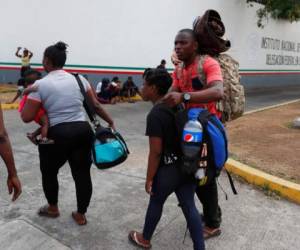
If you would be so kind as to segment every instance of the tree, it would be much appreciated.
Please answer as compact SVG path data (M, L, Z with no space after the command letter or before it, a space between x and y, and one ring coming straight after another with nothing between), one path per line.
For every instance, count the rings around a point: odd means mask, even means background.
M258 20L257 25L262 28L264 27L263 22L263 21L268 19L269 17L270 16L275 19L287 20L291 22L298 21L300 20L300 0L247 0L247 3L249 3L251 7L253 2L258 3L263 5L264 6L257 10Z

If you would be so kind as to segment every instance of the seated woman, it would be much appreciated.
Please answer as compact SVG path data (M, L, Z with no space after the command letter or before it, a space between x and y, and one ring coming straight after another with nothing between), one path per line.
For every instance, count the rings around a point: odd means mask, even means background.
M123 85L123 87L121 91L121 96L124 97L128 97L129 101L130 102L134 102L131 98L135 96L137 94L141 95L139 90L138 88L133 81L131 76L129 76L127 80Z
M114 77L109 85L108 89L110 97L110 104L116 104L120 96L121 86L121 82L118 77Z
M103 104L107 104L110 103L110 93L109 88L110 80L107 78L103 78L101 82L101 88L99 82L97 86L96 92L99 102Z

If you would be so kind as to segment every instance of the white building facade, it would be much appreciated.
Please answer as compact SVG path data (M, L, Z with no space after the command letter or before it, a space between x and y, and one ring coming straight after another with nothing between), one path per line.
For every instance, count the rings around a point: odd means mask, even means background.
M145 0L113 0L109 1L99 0L42 0L28 0L24 1L12 0L1 0L2 13L0 19L2 28L0 58L0 82L16 82L19 76L20 60L14 55L17 47L25 47L35 53L31 61L32 66L42 70L42 58L44 49L58 41L64 41L69 45L66 69L83 73L88 75L90 80L95 83L104 77L110 77L118 75L123 79L132 74L138 82L145 67L157 67L161 59L166 59L168 68L173 69L170 58L176 33L183 28L191 28L194 18L203 14L206 9L215 9L220 13L226 28L226 37L231 40L232 48L227 52L240 62L240 72L243 77L243 81L246 86L256 86L278 84L300 84L300 23L290 23L286 21L276 21L270 18L263 29L258 28L256 24L257 20L256 11L260 6L249 7L244 0Z

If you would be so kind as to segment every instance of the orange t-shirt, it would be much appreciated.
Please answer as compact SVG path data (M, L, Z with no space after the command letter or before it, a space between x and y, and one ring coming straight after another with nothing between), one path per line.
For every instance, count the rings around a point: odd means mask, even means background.
M203 72L206 77L206 83L202 83L199 77L199 73L198 71L199 57L197 57L193 63L186 67L180 68L182 66L176 66L176 67L173 73L173 87L178 88L180 92L191 92L202 91L203 87L210 84L215 81L223 81L220 65L216 60L211 57L207 56L203 63ZM218 116L219 117L222 115L217 111L216 106L216 102L209 102L211 103L187 104L187 108L206 108L209 112Z

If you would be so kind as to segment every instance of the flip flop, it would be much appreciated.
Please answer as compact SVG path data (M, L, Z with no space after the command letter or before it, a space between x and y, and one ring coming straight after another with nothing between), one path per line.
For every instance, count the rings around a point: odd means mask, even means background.
M26 135L27 137L33 144L38 145L38 142L35 136L32 135L34 134L28 133Z
M49 206L47 205L43 206L38 210L38 215L44 217L52 218L56 218L60 216L60 215L59 211L55 212L49 210Z
M78 225L82 226L87 224L87 220L85 216L86 215L81 215L84 216L80 219L78 219L77 214L78 216L78 212L72 212L72 214L71 214L73 219Z
M36 142L38 142L38 144L46 145L50 144L54 144L55 143L54 140L47 138L42 138Z
M148 244L143 243L138 240L137 233L139 233L135 231L131 231L128 236L129 241L135 245L141 248L148 249L150 249L152 247L150 243Z
M207 239L219 236L221 233L221 229L219 228L209 229L208 227L204 227L203 230L203 236L206 241Z

